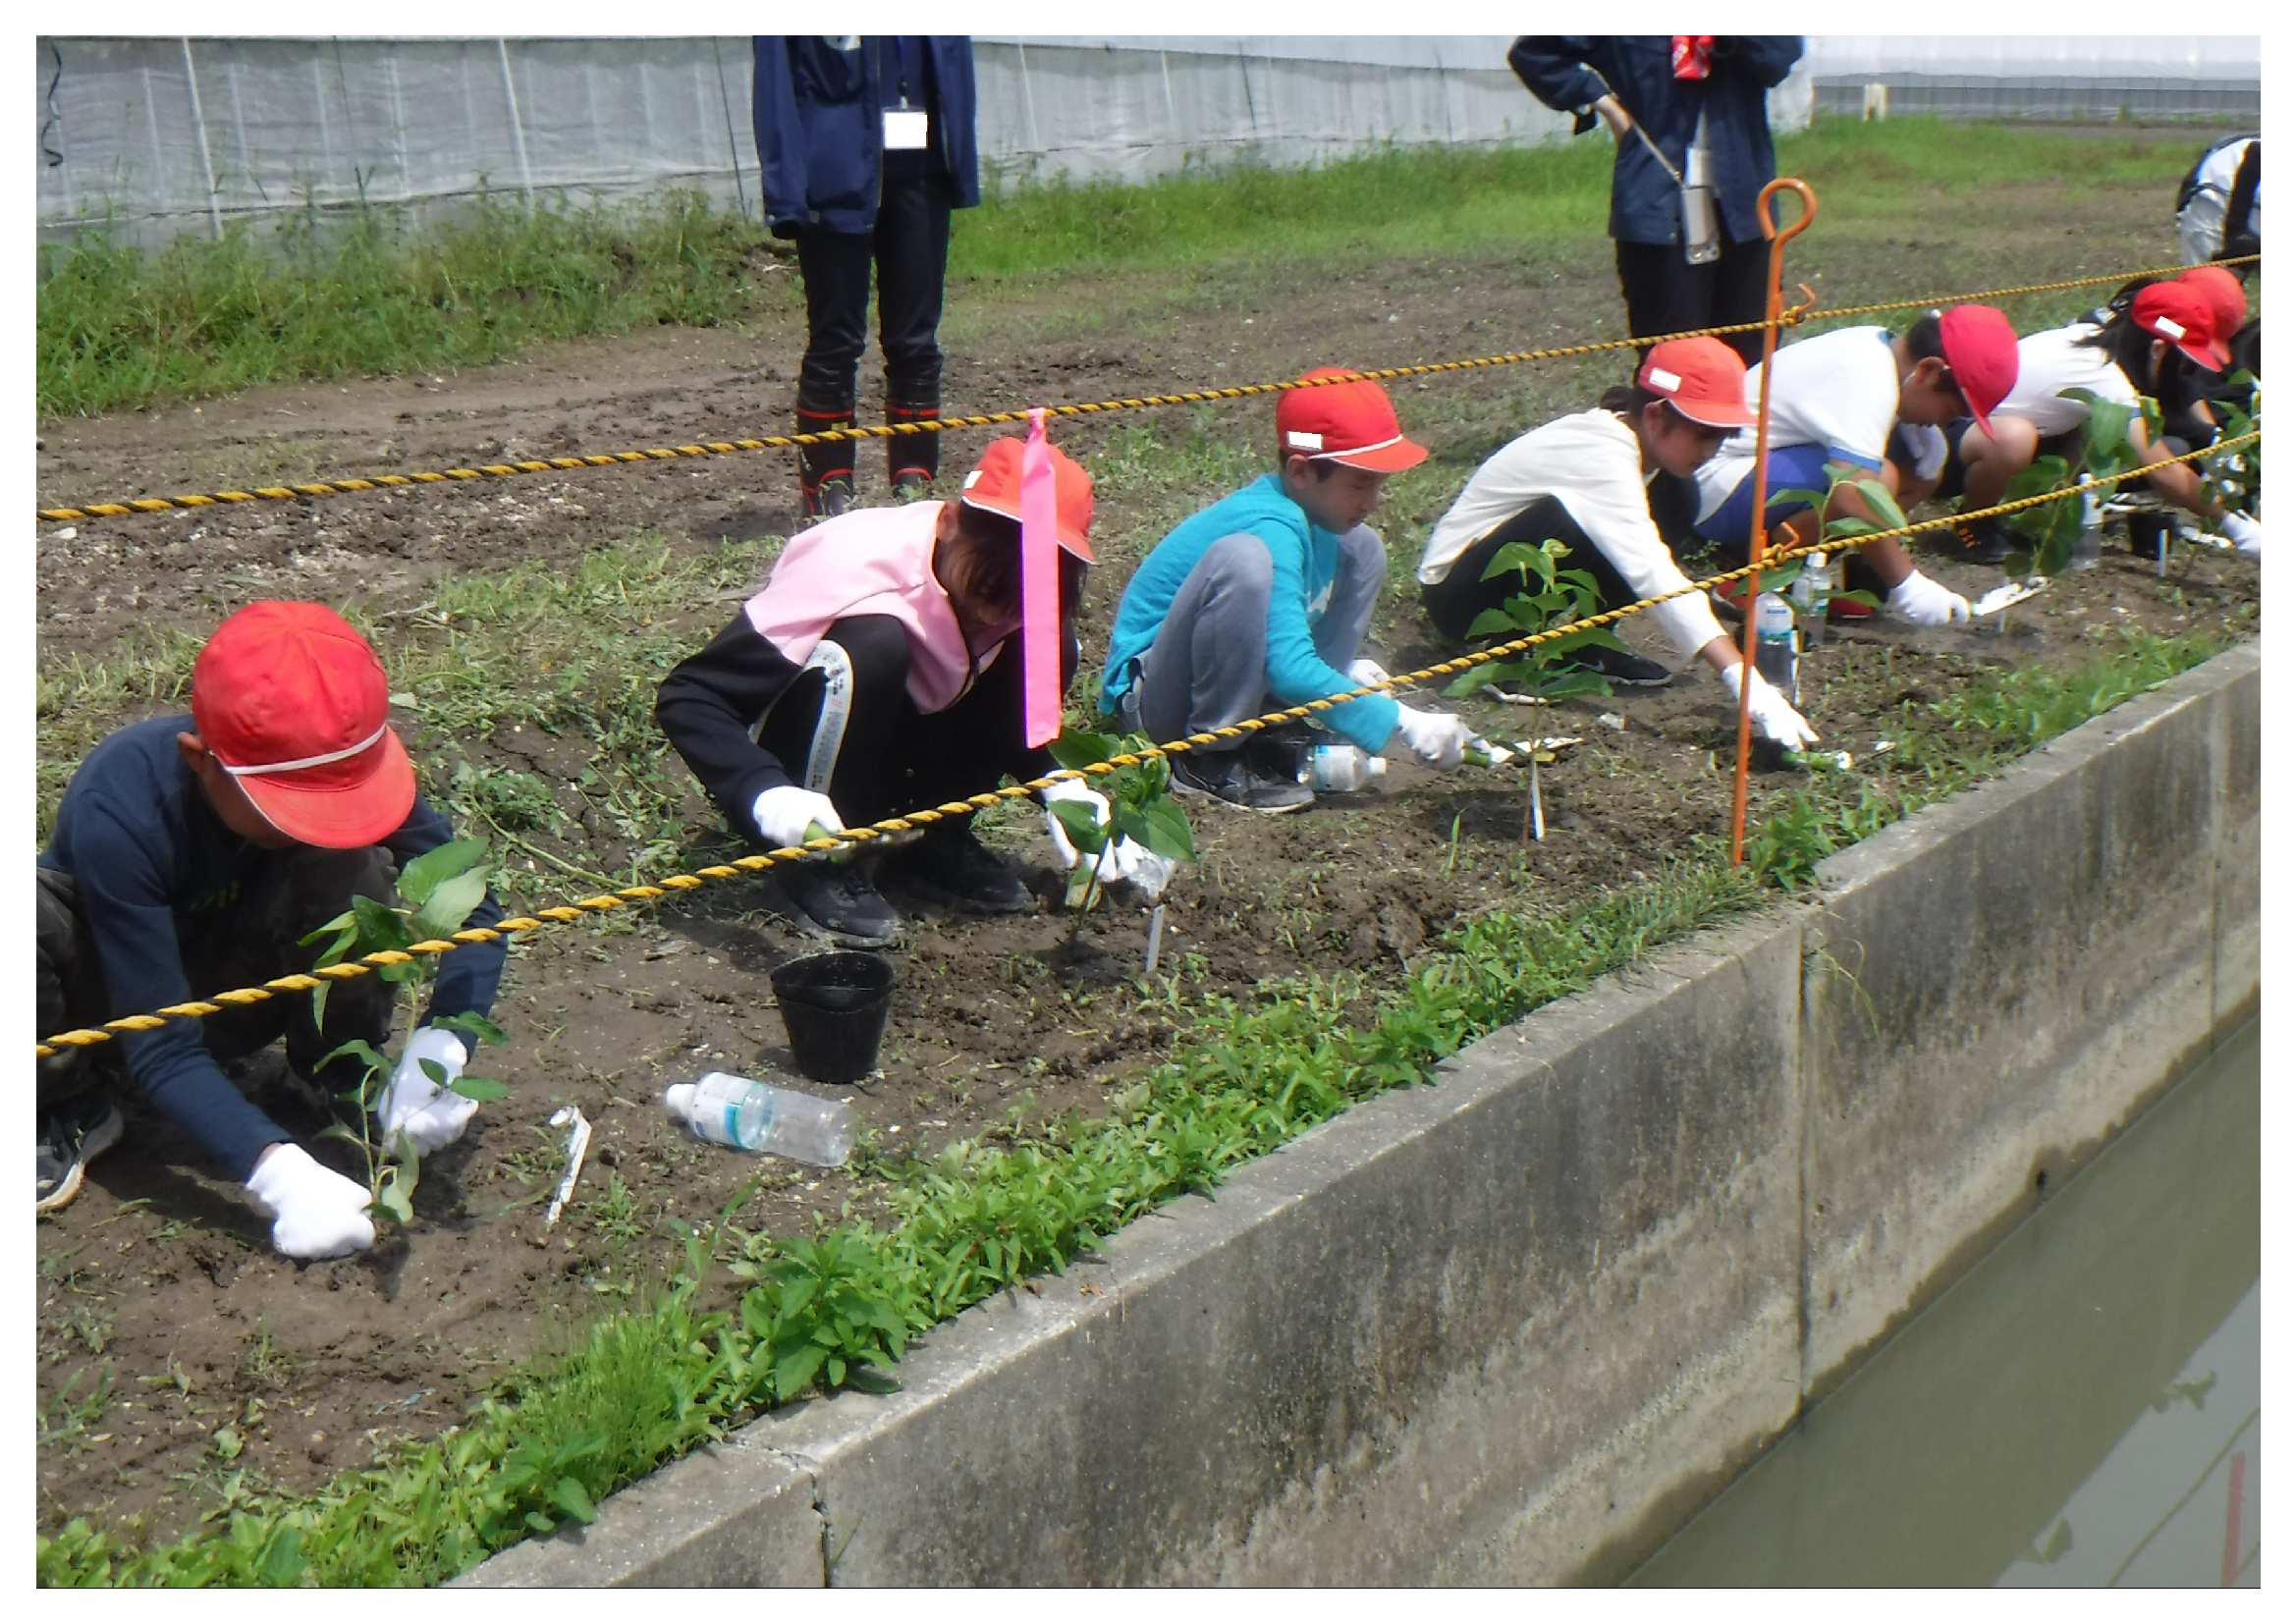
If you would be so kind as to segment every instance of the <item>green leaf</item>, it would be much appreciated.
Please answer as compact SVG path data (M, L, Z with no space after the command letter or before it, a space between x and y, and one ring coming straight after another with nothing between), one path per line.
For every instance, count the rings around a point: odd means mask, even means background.
M1075 770L1106 761L1118 754L1126 752L1116 735L1080 730L1066 730L1047 744L1049 752L1061 767Z
M1907 522L1905 514L1884 482L1876 478L1864 477L1854 481L1854 487L1865 500L1871 511L1883 520L1885 527L1900 527Z
M809 1385L827 1355L827 1349L809 1342L798 1347L775 1363L774 1378L777 1396L785 1402L795 1396Z
M1081 853L1098 853L1105 844L1108 831L1094 807L1087 803L1074 800L1059 800L1048 808L1073 846Z
M1580 671L1561 673L1549 677L1540 684L1540 691L1543 696L1553 699L1584 695L1608 696L1612 690L1607 679L1594 672Z
M473 1048L478 1044L503 1045L507 1040L503 1031L484 1015L472 1010L458 1014L436 1018L428 1023L437 1027L457 1032L474 1040Z
M406 914L365 895L354 895L353 905L363 949L369 952L380 949L404 949L415 939L410 934Z
M553 1488L552 1502L574 1521L588 1526L596 1520L596 1510L588 1492L577 1479L570 1475L560 1477Z
M1806 506L1814 511L1822 511L1829 500L1831 493L1804 488L1792 488L1768 492L1768 502L1772 505Z
M465 838L451 840L412 859L400 870L397 888L400 895L410 907L421 907L443 881L476 871L483 874L483 869L477 867L486 850L486 841L476 839Z
M1543 582L1552 583L1555 567L1554 558L1542 548L1517 541L1503 545L1487 566L1481 578L1487 580L1508 573L1524 574L1537 573Z
M451 1091L462 1097L479 1103L492 1103L507 1097L511 1091L506 1084L498 1080L467 1076L457 1078L451 1086Z
M302 1574L305 1564L302 1548L301 1529L292 1523L283 1523L274 1534L258 1564L257 1575L259 1582L266 1587L280 1588L295 1585Z
M415 914L410 928L418 939L443 938L462 928L469 915L482 901L486 891L486 875L481 869L447 877L442 881Z
M1518 635L1535 628L1535 619L1529 617L1519 618L1505 609L1484 609L1471 622L1467 633L1470 639ZM1522 604L1528 601L1520 598L1511 601Z
M355 1039L339 1046L321 1057L315 1069L323 1069L339 1058L349 1055L359 1057L370 1073L386 1073L392 1069L391 1061L370 1044L363 1040Z
M1141 831L1131 837L1160 857L1193 863L1196 859L1191 827L1183 810L1174 802L1167 800L1142 809L1138 814Z
M353 912L346 911L316 928L300 939L300 945L308 946L330 933L339 933L348 938L355 935L355 925Z

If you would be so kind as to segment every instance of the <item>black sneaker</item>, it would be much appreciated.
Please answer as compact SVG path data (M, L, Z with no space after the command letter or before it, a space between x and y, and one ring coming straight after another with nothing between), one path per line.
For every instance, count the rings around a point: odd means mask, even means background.
M119 1109L100 1093L82 1093L40 1110L37 1129L36 1212L58 1211L75 1199L82 1187L84 1168L92 1159L118 1142L125 1126Z
M1573 651L1561 663L1563 668L1588 671L1603 676L1615 685L1638 687L1666 686L1672 680L1673 673L1665 665L1624 650L1598 646L1588 646Z
M2012 540L1996 518L1957 523L1955 533L1962 546L1962 558L1969 563L1991 566L2002 564L2014 549Z
M773 868L768 877L778 880L782 910L803 929L845 946L867 948L891 946L901 934L898 915L877 892L859 861L845 863L814 860Z
M1011 866L982 843L967 821L937 824L912 845L887 853L887 876L963 911L989 915L1008 915L1033 911L1034 898Z
M1257 770L1244 749L1236 748L1210 754L1188 753L1172 760L1172 785L1175 793L1207 799L1232 808L1274 815L1299 811L1314 801L1315 793L1293 779L1279 779Z
M1290 723L1267 729L1249 737L1243 746L1244 758L1260 776L1277 781L1299 782L1306 768L1309 755L1317 740L1306 723Z

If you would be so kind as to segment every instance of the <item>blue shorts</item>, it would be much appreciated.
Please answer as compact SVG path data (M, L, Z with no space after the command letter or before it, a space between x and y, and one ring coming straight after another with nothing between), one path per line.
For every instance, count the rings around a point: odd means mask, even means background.
M1808 509L1806 500L1781 504L1774 493L1792 490L1824 490L1830 485L1825 465L1835 459L1825 445L1801 444L1771 449L1769 456L1769 521L1772 526ZM1752 468L1715 514L1695 524L1695 533L1722 546L1725 558L1746 559L1755 487Z

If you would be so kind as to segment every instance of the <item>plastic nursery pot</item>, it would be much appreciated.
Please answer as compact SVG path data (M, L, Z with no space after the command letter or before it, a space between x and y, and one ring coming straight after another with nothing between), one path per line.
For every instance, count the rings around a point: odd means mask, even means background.
M2165 514L2140 513L2130 514L2127 521L2131 550L2136 557L2155 562L2160 558L2173 524L2171 517Z
M873 1072L889 1017L894 971L891 961L875 953L842 951L813 955L789 962L772 971L771 982L780 1006L796 1069L811 1079L824 1083L850 1084Z

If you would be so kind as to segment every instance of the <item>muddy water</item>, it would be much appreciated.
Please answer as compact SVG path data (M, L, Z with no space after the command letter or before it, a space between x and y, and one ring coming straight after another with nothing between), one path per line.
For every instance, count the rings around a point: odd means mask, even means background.
M2260 1581L2260 1044L2254 1025L2233 1038L1913 1324L1628 1581L1643 1586L2256 1587Z

